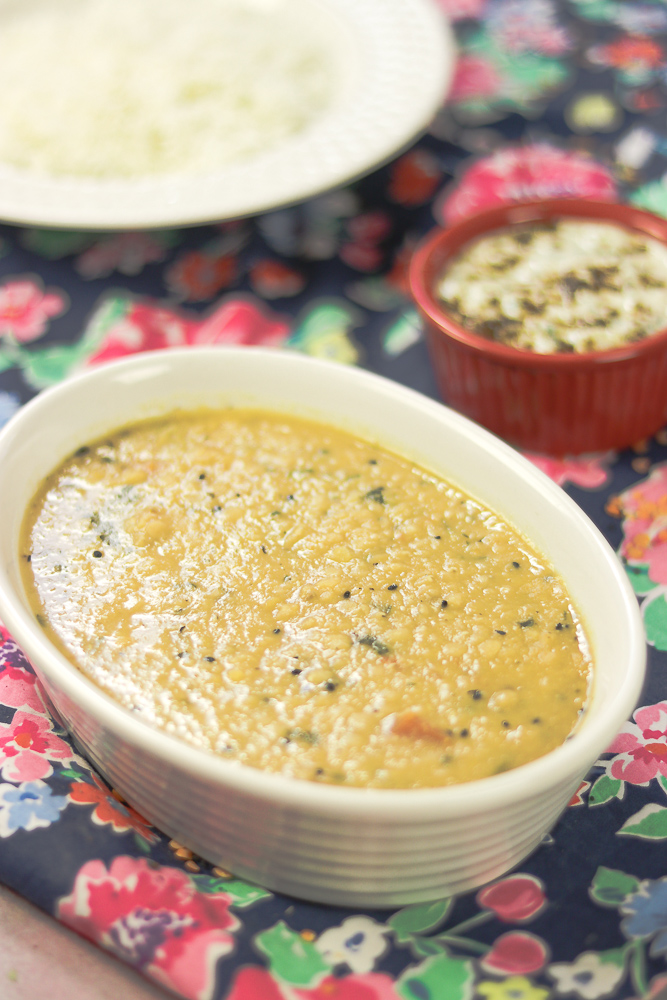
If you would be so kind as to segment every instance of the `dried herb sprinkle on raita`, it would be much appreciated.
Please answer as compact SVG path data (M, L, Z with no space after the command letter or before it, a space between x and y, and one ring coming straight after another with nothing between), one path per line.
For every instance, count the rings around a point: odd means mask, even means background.
M540 354L601 351L641 340L667 327L667 246L655 239L610 223L562 218L551 224L534 224L507 228L480 237L462 250L447 267L435 289L444 307L462 326L499 343Z

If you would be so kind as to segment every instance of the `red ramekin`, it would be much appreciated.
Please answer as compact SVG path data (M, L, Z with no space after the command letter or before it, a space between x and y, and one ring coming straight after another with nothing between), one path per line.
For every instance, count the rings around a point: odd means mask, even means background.
M593 202L578 198L507 204L486 211L429 234L413 255L409 275L410 290L424 321L428 347L440 393L448 404L522 449L554 455L575 454L628 447L659 430L667 421L667 312L665 318L665 329L631 345L596 352L543 355L499 344L464 328L445 311L434 290L447 264L469 241L499 228L562 218L605 221L651 236L667 244L667 220L625 204Z

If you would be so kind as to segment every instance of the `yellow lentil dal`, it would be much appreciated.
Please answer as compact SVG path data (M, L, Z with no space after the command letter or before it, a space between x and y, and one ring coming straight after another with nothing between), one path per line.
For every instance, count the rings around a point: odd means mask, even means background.
M344 431L291 416L231 409L177 414L129 427L78 451L47 479L29 508L21 540L26 583L35 613L49 636L87 676L139 718L195 746L262 769L306 779L356 786L410 788L446 785L488 776L536 758L565 741L585 708L592 667L581 625L560 579L523 536L478 502L412 461Z

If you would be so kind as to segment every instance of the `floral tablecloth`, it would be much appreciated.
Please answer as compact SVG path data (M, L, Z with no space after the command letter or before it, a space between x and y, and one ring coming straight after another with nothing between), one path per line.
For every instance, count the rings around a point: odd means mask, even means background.
M468 896L386 912L348 912L270 894L209 865L151 827L93 772L45 710L34 675L10 636L3 632L0 660L0 880L57 918L183 997L218 1000L521 1000L621 998L667 996L667 431L624 452L567 459L529 456L582 505L618 552L641 604L649 646L650 675L640 706L581 786L558 825L520 871ZM451 97L424 137L395 161L351 187L251 220L173 231L94 233L0 227L0 422L38 391L75 371L133 352L199 344L268 344L366 367L436 396L418 320L405 294L405 266L416 240L436 222L445 224L488 205L528 197L580 196L632 202L667 216L667 3L663 0L438 0L456 26L461 52Z

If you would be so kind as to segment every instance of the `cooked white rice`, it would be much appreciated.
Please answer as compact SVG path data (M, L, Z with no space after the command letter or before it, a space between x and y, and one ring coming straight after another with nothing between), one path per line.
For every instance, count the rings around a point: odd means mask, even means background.
M43 174L126 178L144 175L205 172L255 154L304 129L326 106L332 94L332 59L324 28L305 0L0 0L0 162Z

